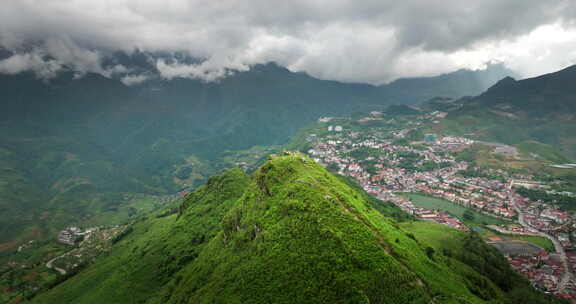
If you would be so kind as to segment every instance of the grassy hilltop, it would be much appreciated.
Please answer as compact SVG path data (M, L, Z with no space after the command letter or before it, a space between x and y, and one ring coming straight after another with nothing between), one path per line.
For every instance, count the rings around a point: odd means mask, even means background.
M286 154L272 157L250 176L237 168L211 178L184 201L178 214L156 216L141 220L132 227L132 231L116 244L112 251L70 279L34 298L32 303L520 303L548 303L548 299L537 293L522 279L511 270L503 256L476 236L431 223L413 222L399 223L388 215L398 212L396 208L383 202L367 199L366 193L352 187L302 154Z

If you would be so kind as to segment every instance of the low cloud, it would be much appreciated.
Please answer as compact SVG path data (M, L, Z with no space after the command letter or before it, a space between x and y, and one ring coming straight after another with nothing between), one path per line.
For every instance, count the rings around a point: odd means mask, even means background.
M235 64L231 62L220 62L211 58L200 63L196 64L187 64L176 61L172 62L168 62L162 58L157 61L156 67L162 78L170 80L174 78L186 78L199 79L210 82L224 78L231 75L236 71L245 71L249 69L249 66L243 63Z
M65 1L57 0L30 1L26 0L4 0L0 12L0 44L21 54L29 52L30 44L40 48L57 64L85 73L90 72L110 76L128 77L131 72L103 66L104 55L119 50L131 53L136 49L147 51L183 52L203 61L196 63L159 59L155 66L164 78L189 77L213 81L227 76L235 70L246 70L250 65L274 61L294 71L303 71L320 78L353 82L384 83L401 77L433 75L461 68L481 68L488 62L504 58L506 64L528 75L535 71L549 71L570 64L576 57L567 45L555 42L545 46L542 40L529 38L548 26L555 29L547 34L561 38L573 35L576 12L576 2L572 0L469 0L407 0L403 1L385 0L298 0L281 2L264 0L234 0L216 1L182 0L159 1L153 0L126 0L104 1L76 0ZM541 60L535 64L523 59L525 50L536 54ZM506 46L515 46L515 52L506 51Z
M4 74L13 75L30 71L34 72L39 79L47 80L55 77L60 70L62 70L62 65L54 60L47 60L42 55L35 53L29 53L27 54L17 54L1 61L0 62L0 73Z
M138 85L143 83L149 80L150 78L150 76L142 74L138 74L140 75L128 75L121 78L122 83L128 86Z

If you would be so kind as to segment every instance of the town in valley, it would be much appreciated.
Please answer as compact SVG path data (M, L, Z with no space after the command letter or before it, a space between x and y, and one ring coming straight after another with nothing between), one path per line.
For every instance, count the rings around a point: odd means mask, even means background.
M563 201L576 202L576 196L573 192L557 190L558 181L543 181L530 170L503 166L489 166L478 164L476 157L480 153L487 155L505 165L507 161L520 163L537 163L552 170L576 170L574 164L551 164L538 160L538 156L533 153L521 153L516 147L503 144L474 140L474 133L467 136L438 135L432 130L447 113L432 111L407 116L390 116L380 112L371 112L363 117L349 118L322 117L306 135L305 153L332 171L354 179L362 188L382 201L391 202L418 219L440 223L464 231L472 230L483 235L486 241L499 249L508 259L512 267L529 279L535 288L568 299L576 299L576 252L573 245L576 239L574 215L557 203L559 197ZM444 205L439 207L431 206L430 202L438 202ZM525 240L540 240L533 243Z

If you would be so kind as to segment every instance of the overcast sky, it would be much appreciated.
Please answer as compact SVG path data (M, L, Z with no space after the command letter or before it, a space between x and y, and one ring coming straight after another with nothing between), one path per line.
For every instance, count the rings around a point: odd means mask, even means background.
M480 69L488 62L500 61L516 72L526 77L554 71L576 63L576 0L287 0L283 1L257 0L2 0L0 12L0 45L20 51L13 57L0 61L0 73L13 73L32 68L43 78L53 77L64 64L80 71L90 71L109 76L115 73L126 73L125 67L102 68L102 53L115 50L183 51L206 61L198 65L177 64L160 61L155 64L165 77L201 77L209 80L225 76L227 69L245 70L252 64L274 61L294 71L304 71L318 78L352 82L385 83L401 77L438 75L461 68ZM141 81L142 75L130 75L134 81Z

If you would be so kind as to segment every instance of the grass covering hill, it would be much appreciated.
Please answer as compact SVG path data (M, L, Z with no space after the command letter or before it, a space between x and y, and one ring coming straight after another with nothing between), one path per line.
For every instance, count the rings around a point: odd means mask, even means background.
M535 156L536 159L541 159L551 161L555 163L562 163L570 161L564 155L549 145L544 144L540 142L534 141L526 141L518 144L517 146L520 152L523 153L529 157Z
M197 258L200 252L219 230L222 218L242 194L248 183L248 177L239 169L234 169L208 180L207 184L191 194L181 207L186 209L185 213L165 216L159 215L143 219L133 225L131 232L118 242L110 254L102 257L95 263L77 275L47 293L36 298L34 302L45 303L137 303L144 302L162 289L165 284L172 280L180 269Z
M387 215L393 208L377 211L362 192L350 186L300 153L272 157L250 176L237 169L215 176L185 200L177 214L151 217L134 224L132 231L116 244L112 251L70 279L34 298L32 303L519 303L514 295L521 294L532 303L541 303L545 299L511 271L505 259L496 251L477 238L448 228L432 226L423 230L414 228L416 224L401 224ZM446 244L450 250L444 250L444 242L437 239L441 235L455 235Z
M489 279L500 288L506 291L508 303L528 303L532 304L547 303L565 303L561 300L540 294L528 286L528 282L519 274L515 272L510 268L506 259L500 254L498 250L482 241L479 235L475 233L465 233L440 224L429 222L408 222L400 224L401 228L413 235L424 243L429 244L436 252L440 252L449 259L450 267L456 272L463 273L467 280L476 280L475 275L480 274ZM481 281L475 281L472 286L478 287L477 293L483 293L482 287L485 283ZM470 267L476 274L470 278L466 273L470 274Z

